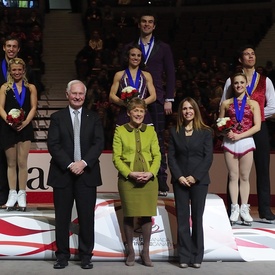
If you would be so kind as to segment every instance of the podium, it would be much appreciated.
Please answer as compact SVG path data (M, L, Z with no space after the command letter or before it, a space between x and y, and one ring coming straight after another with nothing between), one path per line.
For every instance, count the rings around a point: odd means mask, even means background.
M54 208L41 206L33 208L27 208L26 212L0 210L0 259L55 259L55 221ZM95 244L93 261L125 261L124 249L122 222L123 218L120 199L118 193L98 193L95 211ZM207 195L204 217L204 232L205 246L204 261L242 261L233 234L231 226L229 222L224 204L222 199L216 195L212 194ZM158 199L157 216L153 217L152 232L150 247L150 256L152 260L161 261L176 260L177 250L177 227L173 193L166 197ZM72 213L72 219L70 229L70 239L71 259L78 259L77 253L78 241L78 229L76 208L74 207ZM138 258L142 249L142 234L137 220L135 228L134 243L134 247Z

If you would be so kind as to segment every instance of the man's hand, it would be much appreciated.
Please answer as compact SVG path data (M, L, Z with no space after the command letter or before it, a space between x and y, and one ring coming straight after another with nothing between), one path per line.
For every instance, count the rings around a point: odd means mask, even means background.
M86 167L85 163L81 160L79 161L73 162L70 166L69 168L71 172L75 174L76 175L80 175L84 172L84 168Z
M165 101L164 106L164 111L166 115L172 114L172 102L169 101Z

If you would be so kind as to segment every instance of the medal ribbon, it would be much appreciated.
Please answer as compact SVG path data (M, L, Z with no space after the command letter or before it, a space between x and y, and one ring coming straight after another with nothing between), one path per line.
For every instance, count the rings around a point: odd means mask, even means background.
M244 110L246 102L247 97L245 94L242 100L241 108L239 110L238 102L237 98L234 97L234 104L236 115L236 119L239 124L242 120L244 115Z
M20 95L19 93L15 83L13 83L13 88L15 96L16 99L21 109L24 103L26 92L26 88L24 84L24 81L22 81L22 90Z
M137 91L139 87L139 83L141 72L141 71L139 68L137 71L135 82L134 82L130 72L128 68L125 70L128 77L129 82L130 86L134 87Z
M141 40L140 38L139 40L139 44L141 47L143 55L145 60L144 63L146 64L148 60L154 44L154 37L152 36L149 43L148 42L149 46L147 51L145 51L145 49L144 45Z
M257 76L257 75L256 71L254 71L251 83L250 85L247 85L246 89L247 87L247 91L248 93L250 97L254 88Z
M5 58L2 62L2 70L5 80L7 80L7 64Z

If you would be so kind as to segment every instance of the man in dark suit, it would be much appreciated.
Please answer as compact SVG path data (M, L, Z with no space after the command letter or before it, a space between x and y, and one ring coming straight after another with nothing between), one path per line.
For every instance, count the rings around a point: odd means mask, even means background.
M156 26L156 15L148 11L146 11L140 15L138 26L140 30L140 36L138 40L138 44L141 46L147 70L151 73L157 96L157 100L148 106L148 109L152 118L154 126L158 136L162 156L161 165L158 175L159 187L159 195L166 196L169 188L166 182L167 180L167 166L164 141L165 119L165 115L172 114L172 102L174 101L175 83L175 69L173 55L170 46L162 41L157 39L153 36L153 32ZM135 41L130 44L137 43L137 41Z
M57 249L56 254L57 260L54 265L54 269L61 269L66 267L70 258L69 237L69 227L71 220L71 212L75 200L79 225L79 239L78 249L82 269L91 269L93 266L91 259L94 246L94 211L96 200L97 187L102 184L99 162L99 157L104 147L104 137L103 128L99 116L95 113L83 107L86 91L85 85L80 80L73 80L67 84L66 95L69 102L69 106L51 115L51 121L48 133L48 150L52 157L48 177L48 185L53 186L56 228L56 243ZM80 147L80 156L76 158L75 151L78 146L74 146L77 142L79 139ZM74 133L78 123L80 129L78 134ZM78 116L77 123L74 119ZM73 114L77 110L79 114Z

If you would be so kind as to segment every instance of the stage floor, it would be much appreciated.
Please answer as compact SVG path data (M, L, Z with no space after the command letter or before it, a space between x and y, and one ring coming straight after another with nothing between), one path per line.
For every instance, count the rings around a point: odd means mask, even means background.
M224 203L217 195L208 194L204 216L205 248L204 262L222 261L275 261L275 224L261 222L254 207L251 212L254 220L251 226L244 226L240 222L231 227L226 214ZM29 204L26 213L16 211L8 212L4 210L0 210L0 260L15 259L53 260L55 247L54 232L55 228L54 213L54 207L50 204ZM121 207L118 194L99 194L96 209L96 232L95 236L96 242L94 253L94 261L124 261L124 248L121 234ZM150 249L152 259L157 262L164 261L176 261L176 221L173 197L169 196L158 201L158 214L154 219L153 231ZM72 234L70 238L72 250L72 260L77 260L76 256L78 229L76 212L74 208L72 216L71 230ZM139 253L142 248L140 233L137 227L135 246L138 261Z
M251 213L254 220L251 226L247 226L243 225L239 221L236 225L232 226L233 236L234 234L235 241L238 247L238 250L242 258L246 261L275 261L275 224L263 221L259 218L256 206L251 208ZM275 210L273 207L273 214Z
M176 261L154 261L154 268L144 267L138 259L134 267L129 267L125 266L124 262L94 261L94 268L89 272L80 268L80 265L78 261L70 261L69 266L62 270L56 270L52 268L54 260L9 260L1 259L1 275L19 274L22 275L47 275L88 274L115 275L138 275L142 274L147 275L168 275L166 274L180 275L184 274L191 275L197 275L201 274L206 275L248 275L269 275L274 273L275 267L275 253L273 253L273 260L265 261L266 260L256 261L255 260L248 262L243 261L237 262L228 262L222 261L210 262L204 261L200 269L198 270L193 268L181 269ZM252 208L252 215L255 221L250 228L239 225L232 226L233 233L235 230L236 238L241 237L249 238L248 229L262 229L266 228L274 230L275 226L274 224L267 224L260 222L258 216L256 208ZM264 234L258 238L258 243L264 242ZM261 253L261 248L257 248L256 255ZM30 207L41 207L41 205L33 205ZM242 235L241 231L246 233ZM255 237L255 233L251 236ZM52 207L52 205L48 205L47 206Z

